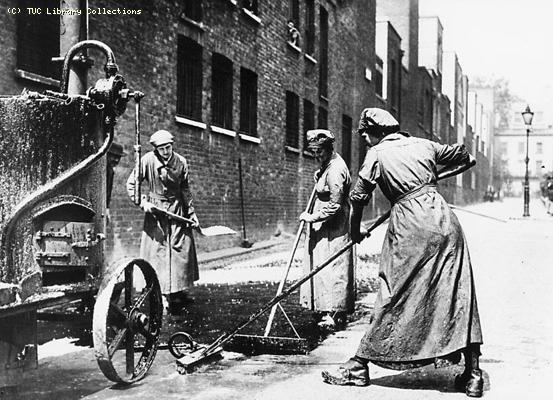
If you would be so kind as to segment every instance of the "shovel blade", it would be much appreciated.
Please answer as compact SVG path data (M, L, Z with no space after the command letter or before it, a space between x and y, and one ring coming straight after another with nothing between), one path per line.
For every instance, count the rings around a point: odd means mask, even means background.
M206 236L213 236L228 235L232 235L237 234L237 232L228 227L219 225L209 227L205 228L200 228L199 231L201 235Z

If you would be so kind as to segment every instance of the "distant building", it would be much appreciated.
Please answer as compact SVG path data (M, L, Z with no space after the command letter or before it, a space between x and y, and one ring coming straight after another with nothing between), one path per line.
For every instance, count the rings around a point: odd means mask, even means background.
M526 109L526 103L515 103L512 107L507 129L498 130L495 134L495 141L494 146L499 156L501 172L502 189L506 195L522 195L526 166L525 162L527 147L526 126L523 121L521 113ZM535 109L528 141L528 166L531 195L535 195L539 189L539 182L545 175L553 172L553 127L549 122L549 114L543 110Z

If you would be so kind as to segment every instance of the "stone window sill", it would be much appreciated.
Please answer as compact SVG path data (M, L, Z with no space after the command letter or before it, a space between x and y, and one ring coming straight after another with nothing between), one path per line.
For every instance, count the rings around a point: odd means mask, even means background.
M310 55L306 53L304 56L307 60L314 64L318 64L317 60Z
M199 31L204 32L206 28L204 24L198 21L191 19L184 15L184 13L181 13L180 18L181 21L186 23L194 28L198 29Z
M239 136L240 139L245 141L257 144L259 144L261 143L261 139L258 137L246 134L244 134L240 133Z
M287 40L287 44L290 49L298 53L299 54L301 54L301 49L299 47L292 43L288 41Z
M258 25L262 24L261 23L261 21L260 17L255 14L251 11L245 8L242 9L242 10L244 14L245 15L253 22Z
M175 121L182 124L195 127L202 129L206 129L207 127L208 126L204 123L199 121L192 120L181 116L175 116Z
M212 125L210 127L212 132L218 133L221 134L232 137L236 137L237 134L236 131L231 130L216 126Z

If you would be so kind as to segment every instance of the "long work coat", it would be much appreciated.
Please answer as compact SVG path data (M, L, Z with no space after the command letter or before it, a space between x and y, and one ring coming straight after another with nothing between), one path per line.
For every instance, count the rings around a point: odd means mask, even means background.
M327 165L317 171L315 188L316 196L312 212L315 217L315 222L311 223L307 233L304 258L304 273L307 273L323 262L341 248L350 240L349 231L349 222L350 206L348 196L351 180L348 168L344 161L338 154L334 153ZM339 311L352 312L355 299L353 249L345 253L301 286L300 295L302 306L312 310L322 312Z
M192 229L164 216L146 213L145 217L140 250L141 257L150 262L156 270L163 294L175 293L189 288L199 277L195 245ZM175 152L166 163L153 152L148 152L141 158L141 178L147 182L149 190L148 200L159 208L186 217L194 213L188 179L188 166L185 158ZM127 190L132 200L134 196L134 170L127 180Z
M409 137L407 133L396 133L387 136L377 145L369 149L351 196L351 201L366 204L377 184L393 205L382 250L379 275L380 287L370 325L359 346L357 355L388 368L403 369L441 361L458 362L461 350L472 344L482 344L482 337L469 253L460 224L442 196L436 191L437 165L452 166L466 163L470 156L463 145L448 146L423 139Z

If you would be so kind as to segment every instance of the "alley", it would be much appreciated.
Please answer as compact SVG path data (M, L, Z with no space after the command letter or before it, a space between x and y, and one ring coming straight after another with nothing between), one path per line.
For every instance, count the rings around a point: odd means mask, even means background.
M128 387L113 386L98 370L92 349L73 346L67 339L44 344L39 350L39 369L28 373L23 384L5 397L17 399L167 399L333 399L342 398L419 399L466 398L464 394L454 392L452 387L453 375L461 370L459 366L440 369L429 367L404 372L385 370L370 364L372 385L366 388L336 387L322 383L319 371L336 366L353 354L366 326L366 318L348 324L347 330L330 335L308 355L284 356L267 355L250 357L225 351L223 360L203 367L191 375L180 376L176 371L174 358L166 351L160 351L150 372L143 381ZM496 217L492 219L460 210L456 211L465 231L471 253L485 343L481 362L486 378L485 399L549 399L549 380L553 373L553 344L550 339L553 332L553 323L547 308L552 304L553 260L553 217L548 216L539 201L532 199L529 218L522 219L522 200L508 198L503 201L469 206L466 210ZM359 254L378 254L384 231L383 227L361 245ZM203 282L239 279L240 271L220 270L204 271ZM272 266L263 271L259 268L241 271L251 279L255 269L261 280L277 280L281 275ZM374 293L364 295L362 306L369 307ZM293 273L296 278L300 269L295 267Z

